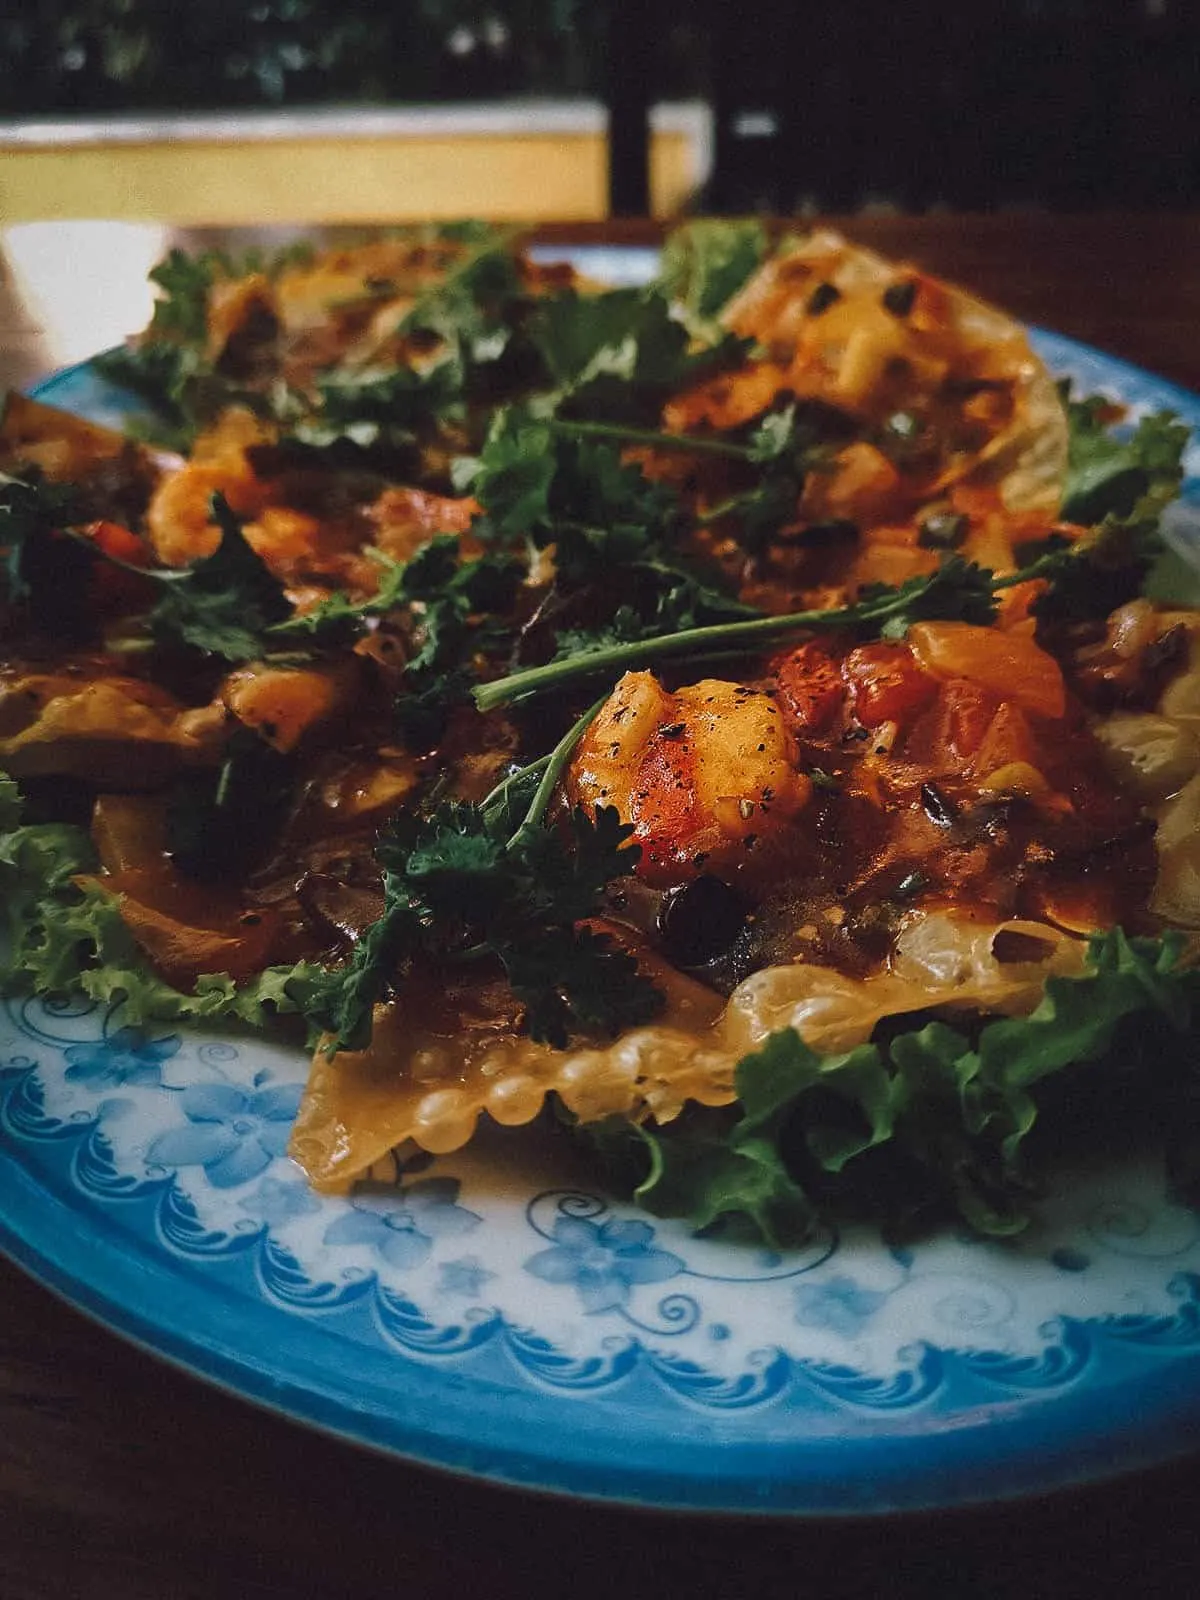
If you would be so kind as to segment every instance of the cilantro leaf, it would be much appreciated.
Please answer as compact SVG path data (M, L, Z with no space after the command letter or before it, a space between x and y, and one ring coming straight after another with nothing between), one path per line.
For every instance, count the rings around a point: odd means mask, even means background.
M706 330L731 298L741 289L765 259L768 247L767 231L758 219L742 220L697 219L672 231L664 246L659 276L668 295L681 304L692 329Z
M557 466L550 428L524 408L512 406L498 410L478 458L462 457L455 465L452 482L458 490L472 493L486 514L475 521L475 532L493 542L508 546L518 545L549 520L549 492Z
M361 553L375 562L380 569L380 583L375 593L362 600L352 600L345 591L336 590L310 610L286 618L270 627L272 637L317 637L325 643L361 632L369 618L384 616L407 603L406 565L371 547L364 547Z
M93 363L102 377L148 402L155 415L131 418L127 427L133 436L164 449L185 453L205 424L220 406L220 397L228 392L198 351L175 342L147 342L100 353Z
M405 567L403 586L405 599L420 606L420 644L406 667L406 679L418 690L430 688L430 674L463 668L481 645L497 642L496 616L506 614L512 607L522 574L521 565L508 557L487 554L465 561L459 561L459 540L453 535L438 535L418 551Z
M1191 433L1170 411L1142 417L1132 431L1111 429L1106 419L1112 407L1100 396L1077 401L1066 398L1069 423L1068 474L1063 491L1061 514L1065 520L1092 525L1109 516L1128 517L1141 498L1156 487L1168 486L1173 494L1182 479L1181 457Z
M149 280L162 292L156 299L148 332L150 336L176 340L183 344L201 345L208 336L208 297L218 278L237 277L241 270L225 252L210 250L191 254L177 248L149 272Z
M528 334L551 375L560 408L572 417L590 416L632 422L656 420L666 396L711 373L742 362L747 343L724 333L715 342L694 350L687 327L673 315L670 301L658 284L584 296L572 290L544 301L529 319Z
M238 263L221 251L205 251L192 255L176 248L148 274L160 291L146 332L132 344L101 354L94 363L103 377L148 401L158 415L134 421L130 431L163 447L186 451L197 434L226 404L249 399L242 387L215 368L207 353L209 296L216 281L250 271L254 262Z
M471 392L488 387L491 373L510 357L520 310L527 301L511 246L515 230L486 228L456 240L467 248L439 280L427 288L388 326L382 326L358 352L359 366L370 362L389 339L433 335L446 346L447 373L458 392Z
M1049 580L1049 587L1035 602L1035 615L1044 620L1075 621L1102 618L1143 591L1147 578L1164 551L1160 528L1163 511L1177 496L1183 473L1182 457L1190 432L1168 412L1143 417L1134 429L1112 429L1106 422L1112 407L1101 396L1071 402L1068 389L1065 396L1070 423L1069 470L1061 508L1064 519L1093 525L1091 534L1070 543L1056 535L1025 555L1037 556L1029 573Z
M624 461L616 442L560 431L515 407L500 416L468 481L484 511L474 531L498 542L553 548L555 580L546 606L552 613L557 602L587 593L590 627L557 629L552 651L556 661L617 640L627 642L727 619L758 615L757 611L708 583L673 547L685 528L678 497L671 489L648 478L637 463Z
M895 589L885 585L866 585L860 590L856 607L868 623L875 608L887 609L887 614L878 632L885 638L901 638L914 622L934 620L954 620L984 626L994 621L997 613L993 576L990 571L957 555L945 556L934 573L909 579Z
M212 516L221 531L221 541L215 552L188 567L163 576L164 592L148 618L153 634L163 640L179 642L237 663L261 657L268 649L268 629L288 617L291 609L282 585L247 543L240 522L220 495L213 495Z
M706 522L719 516L730 519L739 544L752 555L762 553L783 528L796 522L799 504L810 472L820 469L830 457L830 447L824 431L812 409L799 407L793 402L778 411L768 413L750 434L745 447L745 459L760 470L753 486L706 513Z
M636 464L623 462L618 448L608 442L562 436L526 410L511 407L498 415L480 456L458 479L464 487L468 485L485 512L475 531L503 545L528 542L540 550L555 545L557 566L567 582L584 581L593 570L662 543L678 510L678 499L669 489L648 479Z
M321 451L347 446L357 451L392 453L416 445L421 434L444 420L461 418L463 411L464 376L461 363L451 355L423 371L409 366L329 375L317 384L315 400L279 443L285 448L292 442Z
M577 924L595 913L606 885L631 871L640 853L615 810L598 808L592 819L578 809L569 821L570 840L544 827L544 813L569 754L598 705L577 722L552 753L524 774L511 775L482 804L444 803L426 817L410 812L396 816L379 838L375 854L384 870L385 912L357 946L349 963L314 994L310 1020L329 1035L327 1049L362 1048L370 1038L373 1006L400 987L411 962L441 965L490 957L502 966L515 996L522 1002L530 1036L563 1047L576 1030L611 1033L649 1019L662 1006L662 995L638 972L636 960L603 934ZM536 771L536 787L520 825L511 833L514 804L527 793Z
M404 734L414 746L428 748L438 737L452 706L467 703L473 676L467 666L477 652L498 647L507 637L507 629L500 621L513 607L523 570L520 563L505 555L488 553L462 561L458 536L442 533L420 546L404 564L375 552L383 576L377 593L358 602L337 591L311 611L271 625L270 638L312 637L318 644L330 644L362 630L369 619L407 609L410 613L415 643L404 669L402 691L395 706Z
M1149 576L1166 549L1161 534L1162 513L1175 497L1177 484L1166 478L1142 494L1126 517L1111 512L1089 534L1069 545L1054 536L1043 545L1044 554L1030 570L1049 579L1049 588L1035 601L1034 612L1040 619L1074 621L1104 618L1122 604L1144 592Z

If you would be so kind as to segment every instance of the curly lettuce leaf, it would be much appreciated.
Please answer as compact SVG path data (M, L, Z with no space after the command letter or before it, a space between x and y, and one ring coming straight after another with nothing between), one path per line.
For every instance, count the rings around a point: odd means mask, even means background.
M201 974L191 994L176 989L153 971L120 915L116 899L94 885L84 887L75 880L98 866L88 832L68 824L20 824L20 796L13 781L0 773L0 987L11 994L59 997L80 992L106 1006L120 1006L122 1021L132 1026L156 1020L238 1021L260 1030L279 1016L302 1011L307 990L324 972L309 962L267 968L250 983L238 986L228 974Z

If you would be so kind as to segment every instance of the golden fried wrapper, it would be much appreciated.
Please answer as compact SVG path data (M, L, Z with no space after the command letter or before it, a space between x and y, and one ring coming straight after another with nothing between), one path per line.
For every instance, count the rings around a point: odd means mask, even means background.
M739 984L727 1001L639 950L639 963L668 994L667 1010L659 1022L629 1031L614 1042L559 1051L516 1035L512 1010L499 985L448 994L439 1024L431 1027L421 1008L399 1002L378 1009L370 1048L331 1058L318 1049L288 1150L318 1190L343 1190L395 1147L409 1140L438 1155L468 1143L482 1114L507 1127L532 1122L552 1092L581 1123L616 1116L669 1123L689 1101L715 1107L733 1102L736 1063L777 1030L793 1027L819 1052L841 1052L867 1040L881 1018L929 1008L1023 1014L1037 1005L1047 976L1081 971L1086 944L1042 922L983 923L941 914L915 917L900 937L890 971L860 980L808 963L765 969Z

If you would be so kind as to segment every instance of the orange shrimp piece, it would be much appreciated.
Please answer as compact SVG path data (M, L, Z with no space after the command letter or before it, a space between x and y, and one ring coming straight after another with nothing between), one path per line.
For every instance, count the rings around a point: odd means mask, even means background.
M663 888L700 872L730 870L747 852L791 821L812 797L812 782L797 770L798 750L772 693L712 678L670 693L647 671L625 674L582 740L567 777L568 794L578 805L614 805L644 850L638 873Z
M464 535L480 508L473 498L451 498L414 487L394 486L387 489L369 509L367 515L375 530L374 544L394 560L407 560L421 544L440 533Z

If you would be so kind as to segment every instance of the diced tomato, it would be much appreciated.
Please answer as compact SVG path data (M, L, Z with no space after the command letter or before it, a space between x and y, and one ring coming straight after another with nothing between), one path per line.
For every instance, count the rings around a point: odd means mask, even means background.
M81 531L107 557L133 566L144 567L149 564L149 554L144 543L133 531L118 523L106 520L99 520L86 525Z
M940 685L936 703L930 715L932 723L928 738L930 763L934 771L945 771L966 762L979 748L998 708L997 698L966 679L953 679Z
M972 766L976 775L984 778L1001 768L1015 763L1037 769L1040 765L1040 757L1035 738L1028 720L1019 707L1009 701L1000 705L987 727L973 757Z
M777 659L773 668L780 689L781 703L787 723L795 732L817 734L828 730L845 698L845 688L838 665L825 649L814 643L807 643Z
M855 715L862 726L873 728L889 721L908 726L935 698L938 688L937 681L924 672L906 645L881 643L857 648L848 655L843 664L843 673L852 690Z
M649 864L665 858L664 848L685 840L702 828L704 819L699 817L695 778L695 750L681 740L664 740L656 735L651 740L637 768L636 781L630 804L630 811Z
M952 621L916 623L908 632L908 641L923 668L940 678L965 678L1037 715L1061 719L1065 710L1065 688L1061 669L1052 656L1038 646L1030 634L1015 629L1005 630Z
M148 580L126 569L133 567L146 567L151 559L143 541L127 527L113 521L99 520L86 525L79 530L109 560L95 562L91 580L91 599L94 609L101 614L118 612L136 607L145 597L151 585Z

